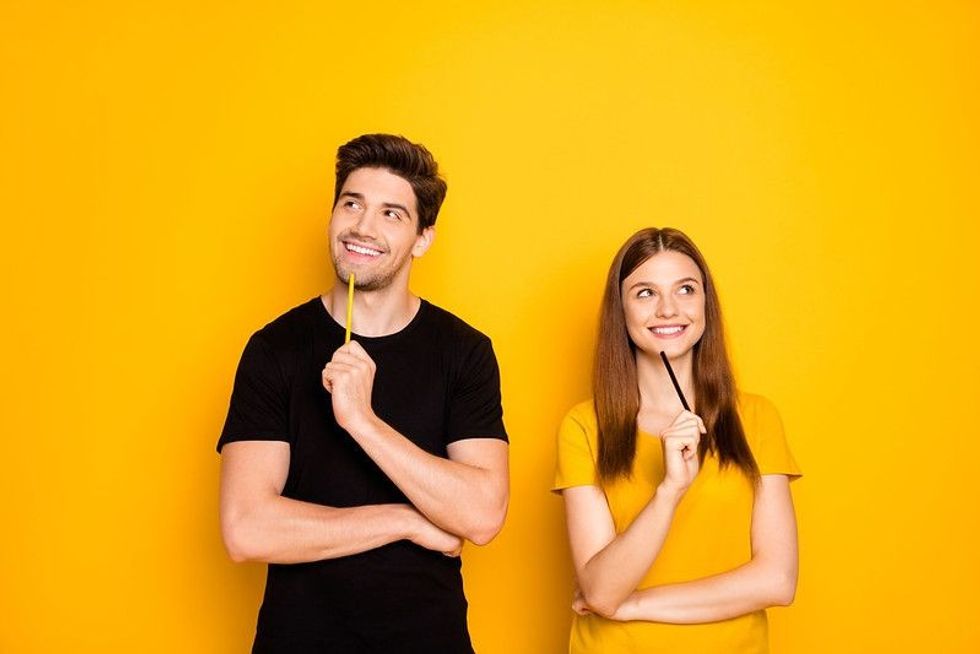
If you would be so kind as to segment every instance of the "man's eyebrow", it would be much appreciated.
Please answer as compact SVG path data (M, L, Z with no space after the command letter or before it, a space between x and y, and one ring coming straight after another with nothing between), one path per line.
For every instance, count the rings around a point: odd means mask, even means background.
M384 208L391 208L398 209L404 211L411 218L411 213L407 207L403 205L395 203L383 203Z
M386 208L398 209L406 213L410 218L412 214L410 210L404 205L396 203L386 202L381 205ZM338 199L344 197L349 197L357 200L364 201L364 195L361 193L353 191L344 191L340 194Z

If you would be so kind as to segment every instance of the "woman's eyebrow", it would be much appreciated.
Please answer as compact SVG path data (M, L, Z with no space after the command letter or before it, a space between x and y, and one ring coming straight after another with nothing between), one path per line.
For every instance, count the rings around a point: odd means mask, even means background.
M657 284L649 281L641 280L631 284L628 290L631 290L639 286L657 287ZM700 285L702 283L698 279L691 277L686 277L676 281L671 284L673 286L680 284L693 282Z

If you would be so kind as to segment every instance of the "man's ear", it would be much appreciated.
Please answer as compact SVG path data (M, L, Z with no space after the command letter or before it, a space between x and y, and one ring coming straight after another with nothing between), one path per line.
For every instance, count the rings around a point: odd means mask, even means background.
M435 238L435 229L433 225L424 229L421 234L418 235L412 249L412 255L416 258L423 256L431 246Z

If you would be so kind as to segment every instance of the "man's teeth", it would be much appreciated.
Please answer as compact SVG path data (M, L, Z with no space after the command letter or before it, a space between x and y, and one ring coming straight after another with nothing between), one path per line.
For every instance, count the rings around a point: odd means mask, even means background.
M379 251L348 243L344 243L347 250L355 253L371 256L376 256L381 255Z
M684 326L670 326L666 327L657 327L653 328L653 332L657 334L666 335L670 335L678 333L684 329Z

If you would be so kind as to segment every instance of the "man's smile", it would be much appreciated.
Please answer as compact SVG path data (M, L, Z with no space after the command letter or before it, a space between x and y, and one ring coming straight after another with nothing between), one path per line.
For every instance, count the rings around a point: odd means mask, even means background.
M344 240L342 243L347 252L373 258L379 256L383 253L381 250L353 242Z

